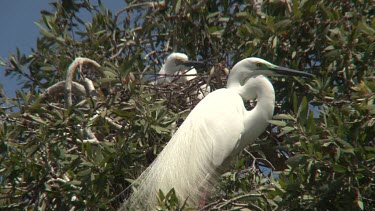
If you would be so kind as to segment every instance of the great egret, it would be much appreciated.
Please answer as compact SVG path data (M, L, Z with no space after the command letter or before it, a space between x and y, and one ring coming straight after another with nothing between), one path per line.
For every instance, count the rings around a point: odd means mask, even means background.
M182 53L171 53L167 58L161 69L158 74L159 74L156 80L156 84L163 84L177 82L186 82L192 80L197 77L197 70L193 67L200 67L204 65L204 62L194 61L189 61L187 55ZM196 97L201 100L211 91L211 87L206 84L202 84L199 88L194 94L198 96Z
M192 67L204 65L203 64L202 62L194 61L189 61L187 55L182 53L171 53L167 58L160 71L159 70L159 75L156 80L156 83L159 84L169 83L176 82L186 82L191 80L195 78L197 74L197 72L195 68Z
M167 194L173 187L180 202L187 200L188 205L197 207L207 192L214 189L215 182L222 173L229 167L230 161L248 145L254 142L259 135L263 132L269 124L268 122L273 116L275 100L275 94L272 84L264 75L270 76L289 75L313 77L311 74L277 66L259 58L251 57L238 62L232 69L228 77L227 88L219 89L207 95L191 112L169 142L151 165L141 175L136 181L139 185L137 189L123 205L123 209L138 210L153 210L157 204L157 196L160 190ZM257 98L257 104L251 111L247 111L244 106L244 101Z

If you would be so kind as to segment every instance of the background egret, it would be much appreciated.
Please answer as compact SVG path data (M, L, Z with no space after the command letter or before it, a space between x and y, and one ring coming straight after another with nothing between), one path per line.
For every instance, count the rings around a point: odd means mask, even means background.
M195 67L201 67L205 64L203 62L195 61L189 61L188 56L183 53L179 53L175 52L170 54L165 61L165 62L160 70L156 79L156 84L163 84L175 82L185 82L193 80L197 77L197 72ZM199 86L198 90L191 95L196 95L199 100L203 99L211 90L210 86L206 84L202 84L204 85Z
M258 58L247 58L237 63L230 72L226 88L217 90L209 94L195 107L157 158L135 182L140 184L137 189L124 204L123 208L127 208L147 210L154 208L157 203L157 195L160 189L165 193L174 188L176 195L181 202L187 201L189 206L197 207L207 191L213 190L216 180L227 168L231 160L246 146L253 142L266 128L273 115L275 99L275 95L273 87L269 80L262 75L274 76L281 75L298 75L312 77L310 74L277 66ZM251 111L247 111L244 106L244 100L257 99L257 105Z
M204 63L196 61L189 61L187 55L182 53L171 53L167 58L160 71L159 70L159 75L157 76L156 83L159 84L169 83L176 82L186 82L196 78L197 72L195 68L192 68L197 65L200 66Z

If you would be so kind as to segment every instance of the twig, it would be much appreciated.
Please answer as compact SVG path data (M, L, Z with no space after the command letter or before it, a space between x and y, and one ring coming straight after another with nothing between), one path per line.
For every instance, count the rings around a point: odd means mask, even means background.
M199 211L203 211L207 210L207 208L211 207L216 204L219 204L220 202L220 200L216 200L218 201L215 201L207 205L200 209L199 210Z
M86 143L99 144L100 142L95 138L91 139L87 139L80 141L82 140L77 139L79 142Z
M108 122L110 126L114 127L114 129L120 130L122 127L122 125L115 123L111 118L106 116L106 117L103 118ZM97 114L95 115L91 118L90 119L89 121L91 121L96 118L100 116L101 115Z
M241 206L247 208L247 207L251 207L253 209L251 210L263 211L263 209L256 205L250 202L245 203L247 204L239 203L233 203L233 205L238 206L236 207Z
M238 200L249 197L263 197L263 195L262 194L258 194L251 193L247 194L239 196L233 198L228 200L219 206L218 205L218 209L220 209L225 206Z
M122 9L115 14L114 18L114 22L115 26L117 24L117 20L120 15L124 12L128 10L140 7L157 8L155 7L164 8L166 7L166 3L165 1L161 1L159 2L147 2L135 4L130 5ZM117 28L115 27L114 31L113 29L113 34L112 41L115 42L116 42L116 32Z
M272 169L273 170L275 170L275 167L271 164L273 163L270 163L267 159L261 158L256 158L256 157L251 154L253 153L251 153L245 149L244 148L244 152L251 156L252 157L254 161L259 160L261 160L267 163Z

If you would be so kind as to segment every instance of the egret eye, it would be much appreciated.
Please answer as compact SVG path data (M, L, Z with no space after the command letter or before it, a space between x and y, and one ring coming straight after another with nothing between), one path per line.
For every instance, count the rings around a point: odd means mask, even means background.
M263 65L261 63L257 62L256 65L257 67L261 67Z

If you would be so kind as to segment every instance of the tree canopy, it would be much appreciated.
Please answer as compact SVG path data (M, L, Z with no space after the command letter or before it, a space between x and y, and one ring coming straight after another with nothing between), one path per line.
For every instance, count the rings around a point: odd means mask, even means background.
M227 70L243 58L256 56L276 64L316 74L316 79L290 78L272 78L276 93L277 107L269 128L256 142L237 157L230 170L223 175L217 192L209 198L202 210L375 210L375 201L375 5L373 1L273 0L255 1L205 0L147 1L124 1L124 7L116 11L108 11L100 1L81 1L67 0L51 2L51 10L41 10L41 20L35 24L40 28L40 35L30 56L17 51L1 64L7 67L4 76L22 78L24 82L13 99L1 94L0 103L0 208L7 209L75 210L116 210L132 191L131 183L152 162L199 100L186 101L187 97L194 99L194 91L203 83L208 83L214 89L225 87ZM184 52L192 59L205 61L206 67L198 70L198 78L186 83L155 86L149 82L170 52ZM161 210L188 209L188 205L178 201L172 192L158 194ZM92 19L88 23L80 18L81 11L90 12ZM250 107L257 102L245 102Z

